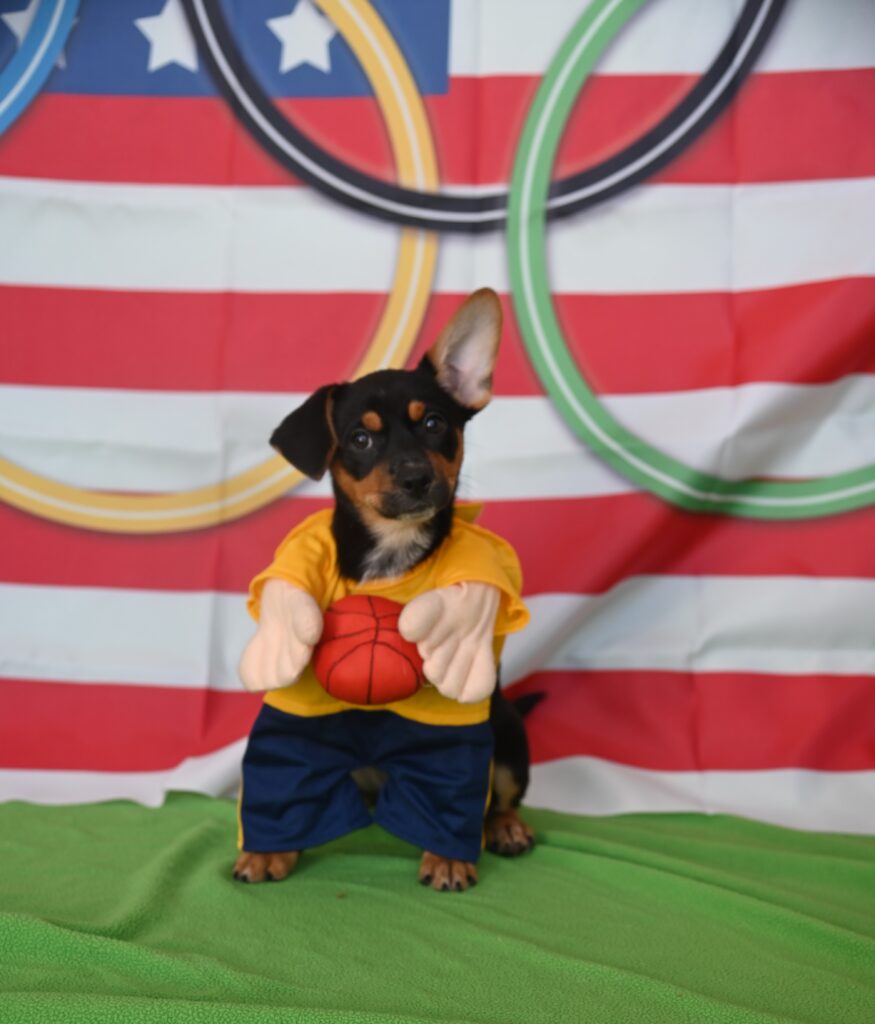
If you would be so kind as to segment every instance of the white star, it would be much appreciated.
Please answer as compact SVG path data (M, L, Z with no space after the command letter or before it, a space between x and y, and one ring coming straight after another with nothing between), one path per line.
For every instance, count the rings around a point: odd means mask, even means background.
M266 24L282 44L282 49L279 70L284 73L303 64L308 64L328 74L331 70L329 43L336 33L336 28L314 8L310 0L300 0L292 13L267 20Z
M16 37L18 47L20 47L30 27L36 12L38 0L31 0L25 9L0 16L7 26ZM60 68L66 68L65 54L63 49L59 54L55 65ZM77 16L74 20L71 30L79 20Z
M191 33L179 0L166 0L165 6L159 15L135 19L134 24L150 42L150 52L148 64L148 72L153 72L173 63L195 73L198 68L196 45Z

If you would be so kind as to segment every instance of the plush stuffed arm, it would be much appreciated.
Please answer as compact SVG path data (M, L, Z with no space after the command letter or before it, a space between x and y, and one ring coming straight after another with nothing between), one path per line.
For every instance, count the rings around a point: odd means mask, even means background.
M266 691L295 683L311 659L313 647L321 636L323 625L322 615L319 606L309 593L282 580L274 578L266 581L261 592L261 604L258 630L245 649L239 665L240 676L246 689L253 691Z
M463 703L475 703L490 696L495 687L497 678L493 647L494 629L500 601L500 591L492 585L476 582L465 582L423 593L408 603L399 617L399 631L405 639L416 644L423 659L424 675L443 695Z

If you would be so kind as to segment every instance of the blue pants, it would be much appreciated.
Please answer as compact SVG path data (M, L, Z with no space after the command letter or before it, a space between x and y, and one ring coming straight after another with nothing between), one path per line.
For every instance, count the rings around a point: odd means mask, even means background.
M243 850L256 852L300 850L325 843L375 822L401 839L445 858L476 862L483 846L483 823L489 792L493 739L491 725L439 726L422 724L385 711L348 711L308 718L286 713L264 704L254 724L244 758L240 814ZM385 771L388 780L380 792L372 818L350 774L353 769L373 765Z

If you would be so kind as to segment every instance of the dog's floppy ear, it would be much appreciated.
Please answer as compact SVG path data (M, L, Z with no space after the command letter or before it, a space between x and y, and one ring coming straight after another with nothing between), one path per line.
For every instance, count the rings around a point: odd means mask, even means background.
M327 385L318 389L300 406L285 418L274 431L270 439L271 446L296 468L310 477L317 480L323 476L329 465L337 447L337 438L333 422L332 409L337 385Z
M501 334L502 312L498 297L492 289L484 288L473 293L462 305L444 329L424 358L434 369L438 382L459 404L473 412L481 410L491 400L493 374Z

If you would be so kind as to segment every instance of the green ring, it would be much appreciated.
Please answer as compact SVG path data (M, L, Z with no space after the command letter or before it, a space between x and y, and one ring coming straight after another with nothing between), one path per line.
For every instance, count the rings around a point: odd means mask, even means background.
M875 502L875 465L809 481L778 482L753 479L729 481L695 469L663 453L619 424L585 381L566 344L554 310L547 274L544 216L556 150L580 89L606 46L646 0L595 0L567 36L547 71L527 117L515 159L508 213L509 266L513 301L526 349L542 382L568 424L599 457L640 487L684 509L771 520L815 518L864 507Z

